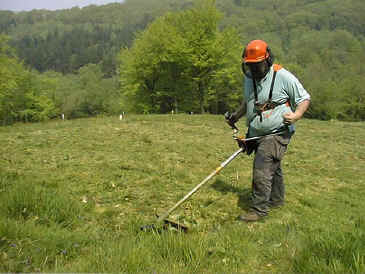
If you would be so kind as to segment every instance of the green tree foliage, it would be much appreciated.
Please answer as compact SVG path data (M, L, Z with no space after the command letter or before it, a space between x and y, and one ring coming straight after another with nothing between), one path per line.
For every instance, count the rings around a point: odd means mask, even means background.
M312 105L306 117L325 119L364 120L365 76L364 68L365 38L365 6L362 0L296 0L216 0L215 5L219 13L209 8L196 9L202 1L184 0L126 0L122 3L54 11L38 10L16 13L8 11L0 11L0 33L10 36L9 44L16 50L19 59L3 58L2 78L14 80L1 83L3 95L24 98L23 94L33 91L35 95L28 98L39 98L37 79L43 79L42 89L48 90L44 98L51 98L56 111L67 112L72 118L100 113L114 113L123 110L132 109L144 112L166 112L171 110L218 113L235 108L241 97L240 55L244 45L252 39L263 39L268 42L276 57L276 61L294 73L312 95ZM88 87L81 85L81 68L88 67L90 63L100 66L103 77L93 77L114 92L104 97L103 108L96 102L80 104L86 97ZM25 66L42 72L55 71L63 73L57 75L52 72L51 82L56 80L61 83L55 88L46 88L48 74L35 76ZM120 81L124 94L116 93L116 68L119 61L118 69L123 75ZM16 120L21 119L18 112L13 115L7 110L6 115ZM65 102L55 101L50 96L55 90L56 98L63 97ZM15 81L13 75L20 71L26 71ZM125 49L117 60L121 47ZM26 111L23 117L32 117ZM20 83L24 83L24 88L19 89ZM240 41L240 50L235 44ZM23 106L18 109L30 109Z
M239 71L231 68L238 67L239 63L235 57L239 52L239 43L237 34L231 30L220 32L217 27L220 15L215 6L214 1L200 1L191 9L181 12L168 14L158 19L139 35L132 47L122 51L120 57L121 63L120 70L121 84L123 93L132 103L133 110L140 112L160 112L164 113L173 110L183 111L204 112L210 110L216 113L220 111L220 105L224 104L223 98L218 96L217 88L221 88L226 82L230 82L232 90L237 90L236 84L239 80ZM230 90L226 89L225 93Z
M144 30L149 23L169 10L179 9L190 1L164 0L128 0L123 3L115 3L98 7L93 5L81 9L76 7L68 10L49 11L45 10L35 10L28 12L15 13L8 11L0 11L0 33L8 33L11 37L11 44L17 51L19 56L25 63L41 72L52 70L64 73L76 73L79 68L90 63L102 63L103 73L111 77L115 72L115 58L121 47L130 46L135 36L135 32Z
M63 75L61 73L49 71L42 73L27 70L14 54L14 50L7 45L8 38L5 36L0 36L0 123L4 125L13 123L19 121L29 122L42 121L56 117L65 114L67 118L84 117L103 114L115 114L120 112L120 95L118 89L118 82L116 78L105 78L100 65L91 64L80 68L77 74Z
M365 119L364 107L365 97L365 72L363 66L365 59L364 45L352 34L343 30L338 30L334 31L309 31L293 42L293 49L291 53L294 58L301 66L299 76L305 84L306 88L311 92L312 98L312 105L308 115L310 117L324 119L361 120Z
M49 71L38 75L37 82L40 89L46 90L48 96L55 104L57 111L57 116L64 114L67 119L108 114L119 114L121 109L120 102L120 95L118 89L118 82L116 78L105 78L100 65L90 64L80 68L77 74L73 74L63 75L57 72Z
M55 113L55 109L53 101L44 93L42 91L35 88L34 79L32 73L26 70L18 59L14 56L13 51L8 45L6 36L0 36L0 122L3 124L10 124L17 121L41 121L52 117Z
M11 56L11 50L8 46L7 41L8 40L6 36L0 36L0 99L0 119L4 125L10 122L15 118L16 114L13 108L15 98L18 87L17 73L21 66L14 57Z

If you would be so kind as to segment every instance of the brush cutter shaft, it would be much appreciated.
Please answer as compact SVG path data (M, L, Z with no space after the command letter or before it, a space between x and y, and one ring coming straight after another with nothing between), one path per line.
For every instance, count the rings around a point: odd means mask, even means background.
M213 177L216 175L226 166L242 152L243 152L243 148L240 148L225 161L213 172L208 176L200 183L171 208L164 214L159 217L157 221L158 223L163 222L165 218L167 218L171 213L173 211L177 208L183 203L190 197L201 187Z

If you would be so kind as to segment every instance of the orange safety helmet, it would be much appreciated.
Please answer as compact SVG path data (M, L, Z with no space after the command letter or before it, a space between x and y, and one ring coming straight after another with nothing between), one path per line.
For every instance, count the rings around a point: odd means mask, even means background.
M243 59L243 63L256 63L260 62L264 60L267 60L270 67L273 63L273 57L271 52L266 42L262 40L254 40L250 42L249 42L245 49L244 50L242 57Z

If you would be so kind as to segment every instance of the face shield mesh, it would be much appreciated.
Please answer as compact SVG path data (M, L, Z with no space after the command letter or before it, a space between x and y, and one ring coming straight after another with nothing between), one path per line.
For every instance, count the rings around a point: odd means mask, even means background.
M245 75L249 78L257 80L260 80L265 77L268 72L270 68L266 60L263 61L255 63L248 63L242 62L242 70Z

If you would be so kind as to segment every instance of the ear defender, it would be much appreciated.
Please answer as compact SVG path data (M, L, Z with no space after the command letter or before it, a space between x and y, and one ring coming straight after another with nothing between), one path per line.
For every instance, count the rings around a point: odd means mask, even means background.
M245 64L244 60L246 52L246 47L245 47L242 54L242 59L241 66L242 70L244 73L245 75L246 73Z
M274 61L274 57L272 52L270 48L268 47L267 46L267 50L266 50L268 54L268 55L267 59L266 59L269 66L270 67L273 65Z

